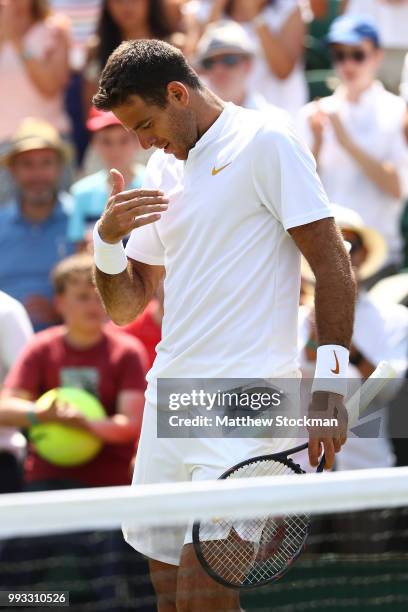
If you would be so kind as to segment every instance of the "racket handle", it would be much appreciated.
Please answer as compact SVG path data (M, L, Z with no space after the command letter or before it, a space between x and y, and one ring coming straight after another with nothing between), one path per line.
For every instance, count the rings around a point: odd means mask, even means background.
M323 472L325 465L325 455L323 454L321 459L318 465L316 472L319 473Z

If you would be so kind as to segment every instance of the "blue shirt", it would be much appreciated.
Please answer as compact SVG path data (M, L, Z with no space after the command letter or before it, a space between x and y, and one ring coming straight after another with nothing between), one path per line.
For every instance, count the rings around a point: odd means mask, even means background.
M56 263L73 252L73 245L67 241L67 232L69 201L66 194L59 194L57 202L50 216L41 223L34 223L23 217L18 202L14 201L0 208L0 289L4 291L24 304L29 296L38 295L51 299L54 294L50 280L50 272Z
M74 184L71 189L71 193L74 199L74 205L72 214L70 217L68 227L68 239L74 242L83 240L88 229L91 229L104 211L109 194L108 187L108 176L106 171L103 170L85 177ZM125 187L128 189L134 189L142 187L143 171L139 170L131 183Z

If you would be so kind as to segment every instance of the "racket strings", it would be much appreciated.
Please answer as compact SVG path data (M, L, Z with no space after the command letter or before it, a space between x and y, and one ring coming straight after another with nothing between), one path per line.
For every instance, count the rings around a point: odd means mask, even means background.
M302 550L309 531L310 521L308 515L297 515L281 517L271 515L248 520L226 519L214 519L200 524L199 538L202 557L214 576L234 586L249 586L267 582L284 571ZM268 459L247 464L234 471L228 478L247 478L277 475L291 475L302 472L298 466L289 460L279 461Z

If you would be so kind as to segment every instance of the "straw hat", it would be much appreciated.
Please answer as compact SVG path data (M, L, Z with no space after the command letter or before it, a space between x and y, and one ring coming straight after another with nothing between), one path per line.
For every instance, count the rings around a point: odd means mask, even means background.
M26 118L20 125L12 138L9 146L5 154L1 156L0 162L4 164L9 164L15 156L21 153L35 150L50 149L55 150L61 157L63 161L68 162L72 160L72 149L62 139L55 128L47 122L36 118Z
M331 206L336 223L341 229L353 231L359 235L367 251L367 256L365 261L360 267L358 271L358 276L360 280L364 280L372 276L381 269L385 262L387 254L387 247L385 241L379 232L372 228L365 226L361 217L356 211L333 203ZM302 257L302 275L305 279L310 281L314 280L314 275L305 259Z

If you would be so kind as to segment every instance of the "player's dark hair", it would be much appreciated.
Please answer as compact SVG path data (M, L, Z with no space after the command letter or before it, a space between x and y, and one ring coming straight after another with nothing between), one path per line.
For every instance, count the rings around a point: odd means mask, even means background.
M167 104L167 84L173 81L178 81L193 89L201 89L202 85L199 78L180 51L168 43L157 40L143 40L123 42L111 55L104 69L100 79L98 92L93 98L93 102L97 109L108 111L127 102L130 96L138 94L145 102L164 108Z

